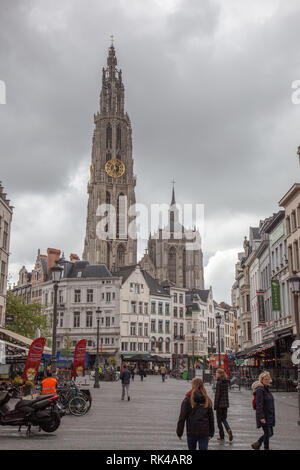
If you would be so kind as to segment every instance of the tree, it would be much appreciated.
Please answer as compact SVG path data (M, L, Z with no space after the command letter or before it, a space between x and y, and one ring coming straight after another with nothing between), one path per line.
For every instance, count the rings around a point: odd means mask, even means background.
M29 304L25 304L23 300L13 295L12 292L8 291L6 301L6 315L13 315L14 319L12 324L7 325L7 329L31 339L34 339L36 334L36 330L39 329L42 337L46 337L50 335L50 331L47 317L43 311L42 305L38 303Z
M62 355L68 359L71 357L72 357L72 341L70 337L71 336L65 336L63 342L63 347L61 351ZM67 364L67 369L69 366L69 364Z

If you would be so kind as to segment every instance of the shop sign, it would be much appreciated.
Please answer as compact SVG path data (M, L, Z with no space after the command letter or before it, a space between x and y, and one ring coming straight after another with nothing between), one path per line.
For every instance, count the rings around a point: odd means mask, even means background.
M281 310L280 299L280 285L279 280L273 280L271 281L272 297L272 307L273 311L279 311Z

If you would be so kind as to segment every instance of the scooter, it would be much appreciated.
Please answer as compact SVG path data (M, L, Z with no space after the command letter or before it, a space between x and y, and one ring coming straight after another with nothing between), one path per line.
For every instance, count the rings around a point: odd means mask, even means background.
M56 402L58 399L58 395L43 395L31 400L26 400L22 399L16 403L15 408L11 409L8 405L8 403L12 397L12 391L4 391L0 393L0 426L19 426L19 432L22 426L26 426L27 430L26 435L30 436L32 426L39 426L39 429L49 433L54 432L60 425L61 420L60 415L57 409Z

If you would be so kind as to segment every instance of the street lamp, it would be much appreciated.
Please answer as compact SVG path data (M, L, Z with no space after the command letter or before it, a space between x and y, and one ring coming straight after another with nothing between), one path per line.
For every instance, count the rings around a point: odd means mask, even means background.
M97 349L96 360L95 379L94 388L100 388L99 377L99 330L101 311L99 307L96 311L97 327Z
M300 277L295 274L297 273L293 272L293 275L287 280L289 280L290 288L294 298L294 311L295 315L296 331L296 339L300 341L300 333L299 316L298 299L300 291ZM298 425L300 425L300 363L298 363L298 371L297 369L298 375Z
M193 368L193 377L195 377L195 369L194 352L194 346L195 336L196 330L194 328L191 330L192 340L192 352Z
M218 338L218 356L219 368L221 368L221 362L220 345L220 327L222 319L222 318L219 312L216 315L215 319L216 319L217 330Z
M52 339L52 348L51 367L51 371L53 376L57 375L56 374L56 362L57 330L57 299L58 285L61 279L63 268L56 264L51 268L51 280L53 281L54 293L53 316Z

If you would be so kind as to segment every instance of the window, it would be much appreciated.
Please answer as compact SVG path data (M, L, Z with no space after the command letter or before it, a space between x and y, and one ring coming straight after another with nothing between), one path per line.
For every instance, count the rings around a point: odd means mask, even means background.
M141 314L143 313L143 302L139 302L139 308L138 313Z
M147 338L148 334L148 324L144 324L144 336L146 336Z
M143 349L142 350L143 346L143 343L138 343L138 351L142 351Z
M122 342L121 348L123 351L127 351L128 349L128 343L126 342Z
M0 288L0 292L3 294L6 286L5 278L7 277L5 276L6 270L6 263L2 261L1 264L1 271Z
M148 315L148 303L144 303L144 314L147 315Z
M74 312L73 327L75 328L79 328L80 326L80 312Z
M156 302L151 302L151 312L152 314L156 314Z
M163 304L164 303L160 302L158 304L158 314L163 314Z
M176 343L174 343L174 353L177 354L178 354L178 344Z
M183 323L180 323L180 335L182 338L184 334L183 331Z
M136 302L131 302L131 313L136 313Z
M93 289L87 289L87 303L92 303L93 301Z
M112 128L110 124L110 122L107 126L106 131L106 146L107 148L111 148L112 146Z
M63 328L63 317L64 315L62 311L59 315L59 327L62 328Z
M131 322L130 325L130 334L131 336L136 335L136 324L135 322Z
M170 314L170 305L171 304L167 303L165 305L165 314L168 315Z
M174 296L174 303L177 303L177 293L175 293Z
M138 334L139 336L143 336L143 325L144 324L140 323L138 325Z
M181 342L180 347L180 354L183 354L184 352L184 346Z
M2 246L5 251L7 251L8 247L8 224L5 220L4 224L3 239L3 244Z
M110 292L106 292L106 302L110 302L111 300L111 293Z
M174 307L174 317L176 318L178 316L177 311L177 307Z
M288 236L291 232L291 226L290 217L287 217L286 220L286 226L287 234Z
M148 344L146 343L144 343L144 351L147 352L148 350Z
M165 352L168 353L170 352L170 340L168 339L166 339L165 346Z
M183 294L179 294L179 303L183 303Z
M176 337L178 334L178 324L176 323L174 323L174 336Z
M59 290L59 303L62 304L64 303L63 290Z
M156 322L155 320L151 320L151 330L152 334L154 332L155 334L156 330Z
M163 333L163 322L164 321L160 320L158 322L158 331L159 333Z
M178 309L180 310L180 318L183 318L183 308Z
M93 326L93 315L92 311L87 311L86 314L86 327L89 328Z
M106 321L105 325L106 327L110 327L110 317L106 317Z
M117 149L121 149L121 127L122 126L118 125L116 131L116 147Z
M76 303L80 303L81 301L81 290L75 290L74 301Z
M166 321L165 324L165 333L169 334L170 332L170 321Z
M136 343L134 342L135 343L130 343L130 351L136 351Z
M105 338L105 344L108 345L110 344L110 339L109 338Z

